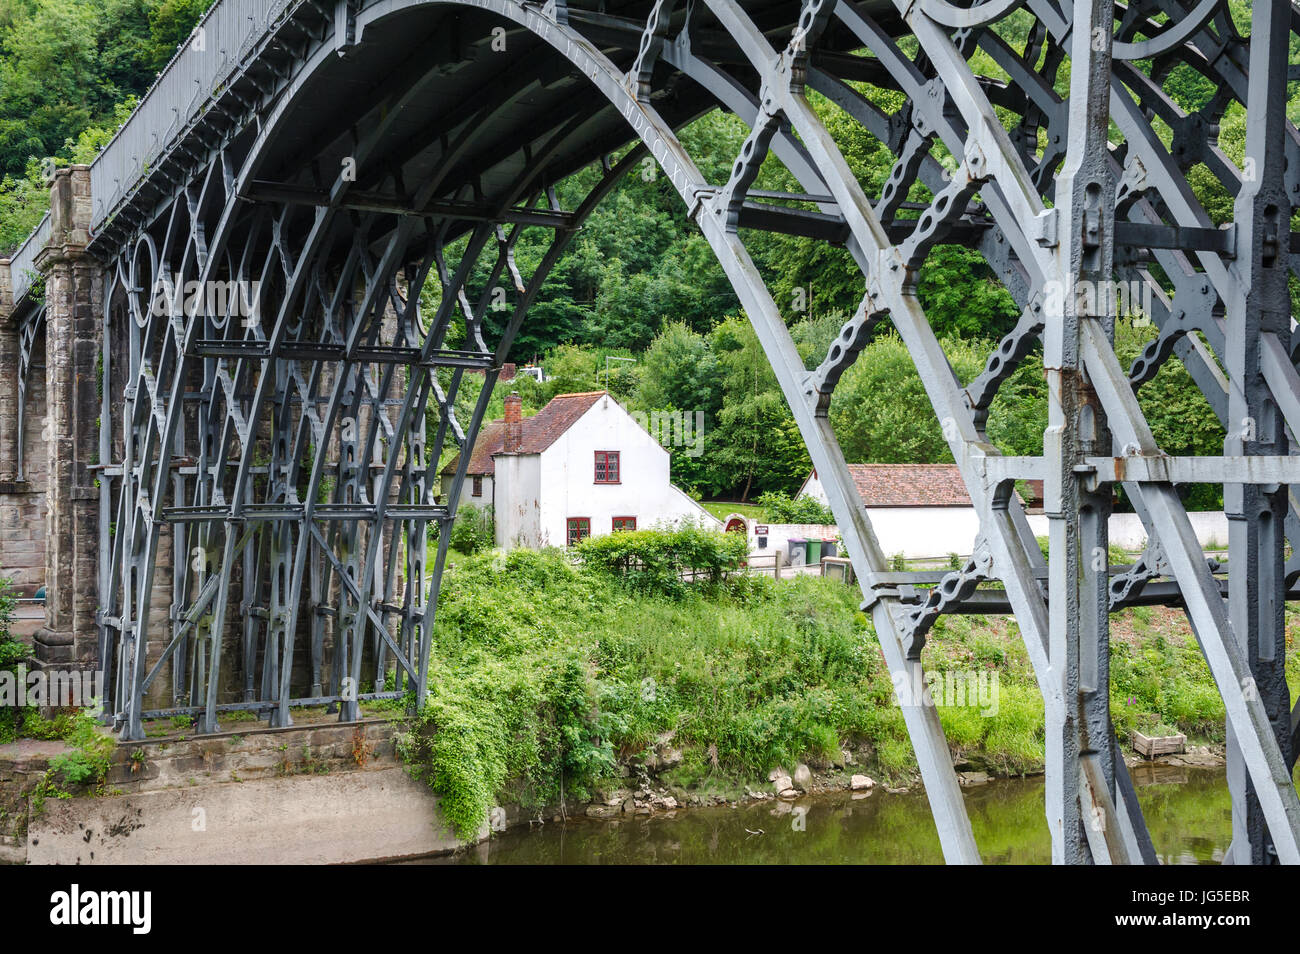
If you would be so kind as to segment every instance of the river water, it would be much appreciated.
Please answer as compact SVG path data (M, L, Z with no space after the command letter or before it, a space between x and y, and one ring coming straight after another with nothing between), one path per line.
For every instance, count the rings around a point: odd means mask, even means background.
M495 834L488 842L450 856L421 859L432 864L918 864L943 862L925 794L918 791L894 795L877 791L867 794L837 793L778 804L769 801L736 807L694 808L624 820L596 820L583 817ZM1156 850L1165 864L1218 863L1230 840L1230 802L1223 770L1143 764L1132 769L1138 794ZM986 863L1035 864L1050 861L1050 843L1043 809L1043 779L997 780L964 790L975 837Z

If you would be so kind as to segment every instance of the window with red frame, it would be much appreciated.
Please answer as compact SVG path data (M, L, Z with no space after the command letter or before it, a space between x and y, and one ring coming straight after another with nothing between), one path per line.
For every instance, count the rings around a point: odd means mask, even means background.
M590 524L590 518L567 518L567 543L571 546L591 535Z
M480 475L476 475L472 477L472 486L471 495L474 497L481 497L483 493L483 477Z
M625 516L623 517L614 517L612 520L612 531L629 530L636 530L636 516Z
M619 452L613 451L595 451L595 483L606 483L615 484L620 482L619 469Z

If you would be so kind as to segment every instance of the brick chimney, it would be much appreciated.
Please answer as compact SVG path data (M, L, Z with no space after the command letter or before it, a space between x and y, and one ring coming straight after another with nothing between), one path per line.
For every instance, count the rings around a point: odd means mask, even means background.
M504 363L501 371L499 375L499 380L505 382L514 380L517 375L517 367L515 363Z
M505 416L505 433L503 449L504 453L518 453L522 445L522 426L521 397L517 392L513 392L505 398L504 406Z

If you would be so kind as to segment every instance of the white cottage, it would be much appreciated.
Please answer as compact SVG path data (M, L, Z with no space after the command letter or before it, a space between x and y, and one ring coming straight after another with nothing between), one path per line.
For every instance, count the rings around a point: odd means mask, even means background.
M718 527L722 523L669 481L669 453L606 391L558 395L533 417L522 418L520 396L512 394L506 398L505 418L484 426L471 457L459 505L493 506L498 547L568 545L584 537L667 522L688 520ZM454 458L442 471L444 495L448 494L457 463Z

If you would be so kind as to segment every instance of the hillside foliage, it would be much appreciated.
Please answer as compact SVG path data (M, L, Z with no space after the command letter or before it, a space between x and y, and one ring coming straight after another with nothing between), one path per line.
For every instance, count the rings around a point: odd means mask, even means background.
M606 387L633 410L677 412L703 421L703 446L671 446L673 480L697 495L746 501L764 492L792 493L811 470L804 443L765 356L726 277L666 176L640 163L594 211L548 276L512 349L517 362L542 361L550 378L545 384L518 381L528 411L535 410L556 393ZM89 162L195 25L212 0L0 0L0 255L19 245L47 208L40 161ZM839 387L829 415L849 461L939 462L951 459L942 431L906 348L886 319ZM845 251L807 238L755 232L744 236L807 368L815 368L862 296L862 278ZM919 274L917 295L960 383L968 383L1019 316L1015 303L974 248L939 244ZM1214 453L1222 446L1223 431L1175 358L1139 394L1153 429L1170 454ZM988 418L988 438L1007 454L1038 454L1046 415L1046 393L1040 360L1033 354L1006 383ZM894 163L889 151L828 100L810 93L811 103L869 195L877 194ZM735 115L714 111L680 130L681 141L709 182L725 182L747 131ZM1194 111L1210 101L1216 90L1190 66L1182 63L1164 81L1170 96L1181 108ZM1202 165L1189 170L1189 185L1217 224L1231 219L1233 198ZM1239 165L1245 157L1245 112L1234 103L1217 126L1222 154ZM552 237L548 229L523 230L514 254L524 276L540 263ZM592 165L555 184L558 199L574 209L602 174ZM779 192L799 191L799 184L774 157L767 158L754 187ZM1129 362L1156 332L1148 320L1121 327L1120 358ZM1028 37L1029 17L1022 10L999 27L1014 45ZM475 263L469 298L478 301L489 276L493 252ZM896 92L863 88L877 106L892 113L904 105ZM486 314L486 338L494 342L511 313L508 308ZM1005 74L981 48L972 53L975 70L996 78ZM1239 30L1249 32L1250 3L1230 0ZM1218 494L1211 487L1192 496L1193 506L1217 506ZM1294 83L1287 107L1291 120L1300 119L1300 83ZM933 197L918 184L907 198L915 204ZM437 289L425 287L425 306L436 305ZM446 344L457 347L464 328L456 328ZM492 398L497 414L505 390Z

